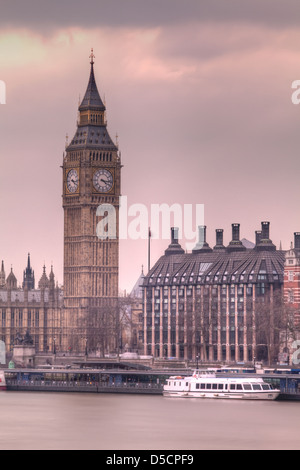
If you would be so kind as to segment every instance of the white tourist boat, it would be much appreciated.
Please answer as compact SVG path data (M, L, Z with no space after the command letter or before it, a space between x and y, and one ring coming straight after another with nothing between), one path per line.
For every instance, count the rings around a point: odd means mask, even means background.
M270 385L260 378L238 378L218 377L213 373L205 373L196 370L191 377L175 376L168 377L162 394L166 397L193 398L207 398L255 400L274 400L278 397L280 390L272 389Z
M6 383L4 371L1 371L0 369L0 391L5 391L6 389Z

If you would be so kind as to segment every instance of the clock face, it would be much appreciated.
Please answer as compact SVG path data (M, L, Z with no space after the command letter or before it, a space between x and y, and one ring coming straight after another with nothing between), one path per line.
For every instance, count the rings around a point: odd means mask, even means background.
M73 169L69 171L67 177L67 188L70 193L74 193L77 191L79 184L79 177L77 171L74 169Z
M96 171L94 175L93 180L94 187L97 191L106 193L110 191L113 185L113 177L109 170L103 169L100 170Z

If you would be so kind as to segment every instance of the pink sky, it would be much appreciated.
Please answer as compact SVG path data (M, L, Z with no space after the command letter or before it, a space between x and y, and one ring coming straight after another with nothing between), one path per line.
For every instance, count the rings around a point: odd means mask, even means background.
M298 4L292 0L284 3L265 1L244 3L244 7L236 8L236 1L231 0L226 11L222 9L222 0L210 2L220 7L213 9L201 2L202 10L195 7L195 3L172 1L173 11L168 15L170 1L141 3L146 9L136 9L134 0L103 2L86 1L83 14L76 9L77 2L51 2L51 13L43 1L30 0L22 11L23 2L14 1L2 7L0 23L0 80L5 81L7 89L6 105L0 105L0 259L4 259L7 275L12 265L20 284L29 251L38 282L44 262L49 273L52 262L58 283L63 284L63 211L61 205L62 180L61 167L66 135L71 139L75 133L79 95L83 96L88 82L90 48L94 48L96 77L99 90L106 102L109 133L113 139L118 136L123 165L122 194L127 196L129 204L141 203L149 207L153 203L204 204L207 240L212 247L215 243L215 229L223 227L225 244L231 240L231 223L241 223L241 237L254 241L254 234L264 220L271 222L271 238L276 245L288 249L294 232L300 230L299 209L299 142L300 108L291 102L292 82L300 78L300 36ZM139 276L142 264L147 267L147 241L123 240L120 244L120 288L130 290ZM156 261L168 244L167 240L152 242L152 262Z

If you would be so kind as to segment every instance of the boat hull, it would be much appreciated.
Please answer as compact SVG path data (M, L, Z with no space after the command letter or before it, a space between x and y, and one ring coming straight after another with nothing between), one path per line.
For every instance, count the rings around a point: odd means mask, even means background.
M198 398L221 399L227 399L250 400L264 400L269 401L276 400L281 392L277 391L270 391L255 393L256 392L243 393L245 392L238 393L234 393L228 392L220 393L210 392L212 393L204 392L200 393L196 392L164 391L162 396L169 398Z

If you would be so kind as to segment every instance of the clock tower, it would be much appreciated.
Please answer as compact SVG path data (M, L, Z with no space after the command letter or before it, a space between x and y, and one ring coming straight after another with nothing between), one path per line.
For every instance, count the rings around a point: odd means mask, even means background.
M108 337L112 337L111 320L113 310L117 304L118 292L119 238L119 199L121 188L121 161L117 145L113 142L107 130L106 109L97 88L94 72L94 56L93 49L90 58L90 76L86 92L80 105L76 132L71 142L66 148L63 161L64 254L64 324L66 349L81 351L85 348L96 348L101 338L104 353L115 346L108 343ZM115 236L99 237L97 226L108 213L98 209L102 207L113 207L115 216Z

